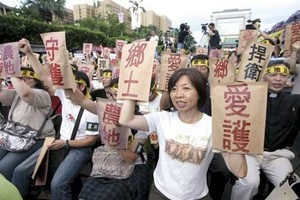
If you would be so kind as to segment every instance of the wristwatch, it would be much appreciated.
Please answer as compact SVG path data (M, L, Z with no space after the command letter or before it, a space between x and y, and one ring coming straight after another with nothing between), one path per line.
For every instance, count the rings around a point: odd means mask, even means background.
M64 147L65 149L69 149L70 148L69 141L70 140L66 140L65 143Z

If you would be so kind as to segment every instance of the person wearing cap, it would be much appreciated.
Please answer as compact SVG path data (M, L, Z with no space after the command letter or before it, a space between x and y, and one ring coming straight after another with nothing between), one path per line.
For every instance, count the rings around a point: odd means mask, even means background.
M39 130L46 117L51 109L51 101L50 96L46 90L38 75L34 72L32 68L21 68L21 77L11 77L11 81L15 89L2 89L2 83L0 83L0 101L7 106L11 106L8 118L14 122L18 122L24 125L28 125L34 129ZM29 150L20 152L12 152L5 150L0 147L0 173L9 181L13 182L20 191L21 195L25 195L26 191L28 191L29 181L33 169L27 169L22 167L22 163L26 161L27 162L34 166L37 160L37 156L32 158L31 155L40 150L44 142L45 137L54 137L55 133L52 121L48 119L37 141Z
M72 133L80 108L80 106L73 104L70 100L66 98L65 91L62 89L56 89L54 93L60 98L62 105L62 123L60 129L60 138L55 140L48 147L51 151L67 149L68 153L57 169L51 182L51 199L72 199L72 193L75 193L79 191L72 191L71 185L78 174L91 158L93 153L92 146L97 142L99 125L97 115L95 115L86 110L83 112L76 135L74 140L70 140ZM50 89L53 90L51 83L51 77L46 69L42 67L41 63L34 57L29 41L25 39L21 39L19 42L21 51L26 54L35 71ZM87 98L91 98L89 91L90 84L88 76L83 72L77 70L73 70L78 91Z
M300 121L300 94L291 94L283 92L287 80L290 74L289 65L282 60L271 60L262 79L268 83L268 91L267 108L265 132L264 148L263 157L252 155L246 155L246 157L248 168L248 173L246 177L236 181L232 189L231 199L236 200L248 200L253 198L257 194L260 181L260 171L261 169L270 182L275 186L279 186L280 182L286 178L287 174L293 171L293 168L290 160L300 153L297 147L300 141L298 141L299 137Z

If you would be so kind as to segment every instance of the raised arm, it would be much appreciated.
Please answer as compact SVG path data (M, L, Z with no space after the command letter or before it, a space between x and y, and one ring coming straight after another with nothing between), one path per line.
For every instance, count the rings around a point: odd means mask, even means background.
M84 96L82 92L78 89L76 89L74 93L72 89L67 89L63 90L65 91L66 98L70 99L74 104L79 105L85 109L91 112L92 113L97 115L97 103L91 100Z
M33 89L22 80L22 79L14 77L11 77L11 81L17 93L23 101L27 102L30 105L34 105L35 94Z
M29 41L26 39L22 38L19 42L19 46L21 51L28 57L29 61L30 64L35 72L36 73L39 75L40 79L41 80L43 81L45 86L48 88L48 92L51 94L55 94L54 93L52 85L51 77L48 70L45 68L35 56L30 45Z
M236 177L240 178L244 178L247 174L247 164L246 159L244 154L238 154L223 152L222 155L225 161L227 167Z
M298 53L299 55L300 49L300 41L298 41L294 43L292 47L292 51L290 57L289 56L286 60L286 62L290 64L290 72L291 74L295 74L296 72L297 55Z
M135 105L135 101L133 100L126 100L128 99L124 100L119 120L120 125L125 126L132 129L144 131L149 131L148 122L147 124L146 118L142 115L134 115Z

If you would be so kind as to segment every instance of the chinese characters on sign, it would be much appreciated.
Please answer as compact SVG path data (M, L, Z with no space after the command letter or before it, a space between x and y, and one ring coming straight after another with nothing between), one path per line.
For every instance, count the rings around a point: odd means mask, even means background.
M265 82L261 83L240 83L237 82L233 83L221 83L216 85L212 85L211 93L212 101L213 138L213 148L219 150L228 152L248 154L249 153L259 154L263 152L263 148L264 138L266 110L267 89L267 85Z
M122 49L122 55L120 69L119 85L118 94L118 98L123 99L131 99L140 101L147 102L149 97L151 76L154 57L146 55L154 55L154 51L158 42L150 41L152 42L141 42L124 45Z
M20 69L21 61L19 55L19 51L18 42L11 42L13 43L8 43L2 44L2 58L3 66L5 70L5 73L7 77L20 77Z
M292 24L286 26L285 35L284 51L285 50L284 56L288 57L289 56L291 55L292 46L296 41L300 41L300 22L296 22Z
M105 145L118 149L123 149L127 147L128 139L129 134L130 136L130 129L124 127L120 127L118 123L119 118L121 110L121 105L117 104L118 103L112 100L103 99L99 99L97 100L98 108L99 108L98 115L100 123L100 131L101 139Z
M189 62L189 60L188 55L183 54L179 53L174 53L164 52L162 55L161 59L161 63L160 72L159 89L166 91L168 90L168 83L171 76L174 72L180 68L185 68L188 66Z
M223 59L211 59L209 60L210 72L209 70L210 76L210 84L226 83L230 83L234 82L235 78L236 71L235 69L234 62L233 60Z
M248 30L240 30L238 43L237 54L242 54L246 47L247 43L253 40L256 40L257 39L258 31L256 30L246 29Z
M71 88L71 89L75 90L76 86L75 80L72 71L69 61L68 56L68 52L66 47L65 32L51 32L49 33L45 33L41 34L45 48L49 63L50 71L52 82L54 89L58 88L65 89Z
M274 46L273 45L258 43L260 42L252 42L250 43L249 43L245 50L243 54L241 63L237 79L238 81L247 82L255 82L260 81L263 75L264 71L265 68L268 63L274 48Z

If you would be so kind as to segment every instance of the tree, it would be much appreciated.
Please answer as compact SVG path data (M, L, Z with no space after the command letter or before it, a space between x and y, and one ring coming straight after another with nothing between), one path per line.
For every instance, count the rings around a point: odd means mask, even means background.
M47 22L48 23L53 21L54 20L54 16L60 19L63 19L65 13L64 8L66 1L67 0L25 0L22 4L20 14L26 17L29 17L35 19L39 19Z
M133 5L129 7L128 10L131 11L132 11L132 13L136 15L137 21L137 34L138 32L138 25L139 13L139 9L140 9L144 12L145 12L145 8L140 6L140 5L143 0L140 0L139 2L131 0L129 0L129 4L130 3Z

